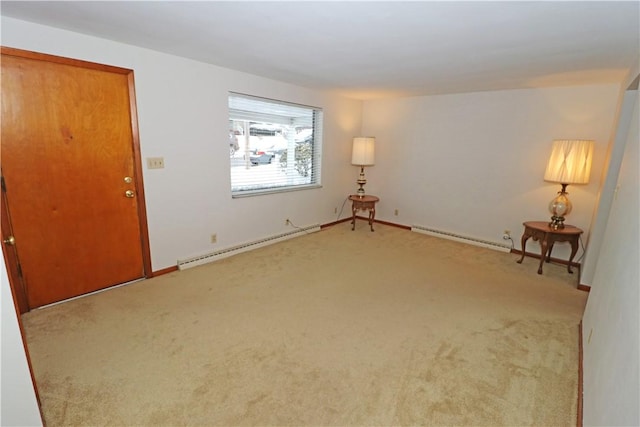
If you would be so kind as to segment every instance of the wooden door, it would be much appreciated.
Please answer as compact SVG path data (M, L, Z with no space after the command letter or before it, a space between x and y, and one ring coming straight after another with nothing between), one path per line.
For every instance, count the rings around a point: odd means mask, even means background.
M9 213L5 189L4 179L2 179L2 188L0 202L0 212L1 220L0 220L2 240L3 240L2 247L3 254L8 273L8 276L11 283L12 295L16 306L22 314L28 305L25 285L20 265L18 261L17 251L15 245L15 241Z
M150 262L136 122L132 71L118 68L6 48L2 48L2 96L1 165L6 194L6 204L21 268L27 302L30 309L144 277L150 274Z

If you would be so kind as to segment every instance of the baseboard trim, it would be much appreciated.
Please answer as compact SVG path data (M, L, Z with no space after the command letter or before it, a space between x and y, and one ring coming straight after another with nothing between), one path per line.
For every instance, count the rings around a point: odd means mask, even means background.
M295 227L295 230L285 232L275 235L269 236L253 241L226 248L185 259L181 259L177 260L177 269L183 270L206 264L241 253L297 237L302 235L320 231L321 229L319 223L302 227Z
M385 225L399 228L410 231L412 227L396 223L380 220L374 219L374 223L377 223ZM319 227L322 229L346 222L350 222L352 219L351 217L347 217L333 222L323 224ZM367 217L357 215L355 219L360 220L368 221Z
M591 288L589 285L579 284L578 283L577 289L589 293Z
M150 278L159 276L173 272L178 270L177 264L176 266L171 266L160 270L154 271L151 274Z
M560 264L565 265L569 265L569 262L567 260L551 257L550 260L551 262ZM525 252L525 256L540 259L542 255L538 254L529 252ZM522 255L522 250L515 249L511 249L511 253ZM573 261L570 264L573 267L581 268L581 264L577 262Z
M385 225L403 229L409 231L411 231L411 227L409 226L404 225L386 221L378 220L374 220L375 223L377 223ZM369 220L366 218L362 217L358 217L358 218L366 220Z
M504 244L478 238L472 236L468 236L444 230L437 229L419 225L411 225L411 231L432 236L437 238L441 238L467 244L508 253L512 250L510 246Z
M351 220L351 217L347 218L346 218L338 220L333 222L323 224L319 227L322 229L326 228L342 223L347 222Z
M583 324L581 319L579 326L579 344L578 377L578 390L577 413L577 427L583 427L583 337Z

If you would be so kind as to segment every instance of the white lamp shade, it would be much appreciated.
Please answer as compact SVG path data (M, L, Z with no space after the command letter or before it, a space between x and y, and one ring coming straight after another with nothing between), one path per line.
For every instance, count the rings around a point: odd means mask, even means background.
M363 166L370 166L375 164L375 137L355 137L353 140L352 155L352 159L351 163L354 165Z
M544 176L544 181L554 182L564 184L588 184L590 175L594 142L589 140L555 140L553 143L552 151Z

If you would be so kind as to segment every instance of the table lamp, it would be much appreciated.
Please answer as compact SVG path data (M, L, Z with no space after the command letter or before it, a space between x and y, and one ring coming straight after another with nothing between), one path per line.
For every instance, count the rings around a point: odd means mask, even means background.
M364 166L371 166L375 164L375 137L354 137L352 149L352 165L360 166L360 173L357 181L356 181L359 186L356 194L360 197L364 197L365 193L363 186L366 184L366 179L364 173Z
M544 180L550 182L559 183L563 186L559 193L549 204L549 210L552 215L549 225L552 229L556 230L564 228L565 215L568 215L572 209L572 204L567 196L566 187L570 184L587 184L589 181L593 152L593 146L594 142L589 140L553 140L552 152L544 175Z

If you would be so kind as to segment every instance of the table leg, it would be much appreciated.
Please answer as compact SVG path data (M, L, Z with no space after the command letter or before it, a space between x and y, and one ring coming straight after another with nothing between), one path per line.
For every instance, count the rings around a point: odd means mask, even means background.
M521 242L522 254L521 258L516 262L520 264L523 262L525 256L526 250L526 243L530 236L525 232L521 238Z
M352 228L352 232L355 228L355 225L357 209L355 203L355 201L352 205L352 222L351 220Z
M567 269L569 273L573 273L572 269L571 268L571 263L578 250L578 239L579 237L570 240L572 250L570 256Z
M373 233L374 230L373 225L373 221L375 217L375 207L374 207L369 210L369 222L370 228Z
M546 258L548 249L548 240L546 235L545 238L540 240L541 250L541 256L539 266L537 273L542 275L543 270L542 266Z
M555 241L552 241L549 245L549 246L546 258L546 262L549 263L550 261L552 251Z

